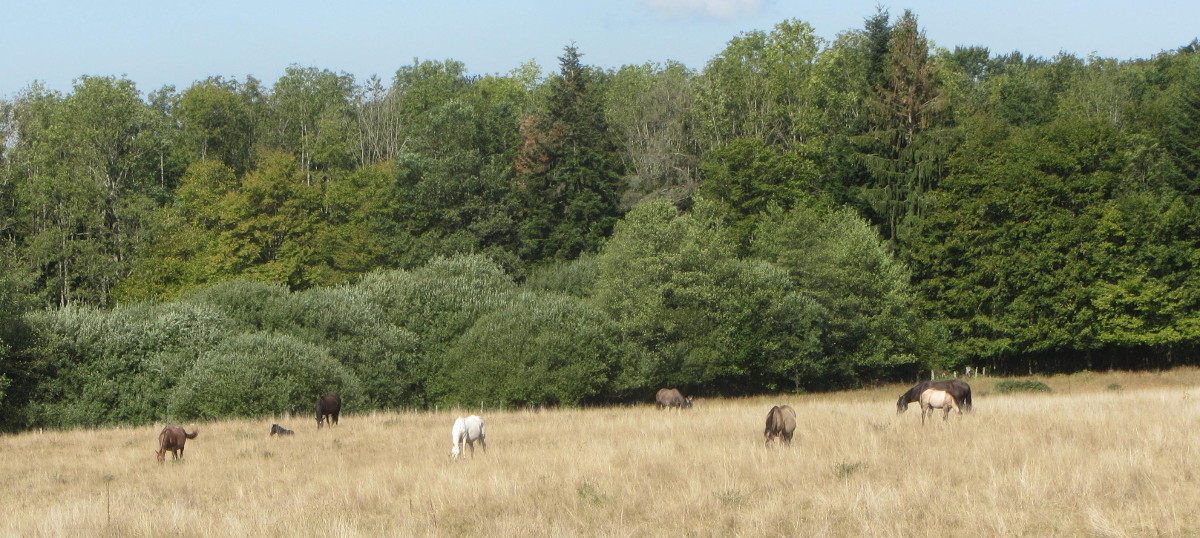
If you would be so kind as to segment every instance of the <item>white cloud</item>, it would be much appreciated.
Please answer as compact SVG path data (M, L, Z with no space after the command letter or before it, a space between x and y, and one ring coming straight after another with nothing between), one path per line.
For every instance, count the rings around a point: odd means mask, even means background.
M732 19L755 14L763 7L763 0L643 0L646 5L662 17L669 18L702 17L720 19Z

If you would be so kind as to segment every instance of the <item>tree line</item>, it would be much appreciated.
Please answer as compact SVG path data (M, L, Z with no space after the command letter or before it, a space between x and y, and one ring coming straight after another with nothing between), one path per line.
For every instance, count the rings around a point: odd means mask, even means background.
M798 19L737 35L699 71L674 62L598 69L574 46L566 46L553 73L531 62L504 74L472 76L460 61L412 61L388 81L293 65L274 84L218 77L144 93L124 77L80 77L66 94L34 84L0 107L0 402L14 410L2 427L69 426L270 413L306 408L315 392L337 387L357 409L487 402L570 405L637 400L667 384L711 395L840 388L970 365L1012 372L1191 364L1200 338L1200 212L1200 43L1129 61L1061 54L1049 59L972 47L933 48L911 11L896 17L881 10L829 41Z

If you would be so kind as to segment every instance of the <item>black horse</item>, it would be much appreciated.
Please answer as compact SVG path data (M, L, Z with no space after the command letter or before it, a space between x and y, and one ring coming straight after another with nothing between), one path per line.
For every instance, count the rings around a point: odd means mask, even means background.
M330 425L337 425L341 403L340 396L336 393L323 396L317 399L316 404L316 417L318 430L324 425L326 418L328 418Z
M920 401L921 393L930 388L946 391L952 395L963 411L970 411L972 407L971 387L966 382L956 379L941 381L928 381L919 383L900 396L897 402L897 414L903 413L907 408L909 403Z

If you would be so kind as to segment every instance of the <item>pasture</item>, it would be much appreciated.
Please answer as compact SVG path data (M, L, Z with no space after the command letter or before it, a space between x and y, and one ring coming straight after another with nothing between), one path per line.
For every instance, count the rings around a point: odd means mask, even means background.
M698 399L693 410L658 411L650 398L640 407L537 411L485 411L489 450L449 462L450 432L455 416L472 412L344 414L339 425L318 430L313 415L192 424L200 430L181 461L158 465L154 454L161 425L63 432L31 432L0 437L1 536L409 536L413 535L560 536L740 535L817 536L1188 536L1200 531L1200 369L1183 369L1160 373L1092 373L1046 379L1051 393L988 394L996 380L975 379L975 412L921 425L917 405L897 417L894 401L905 388L899 385L842 393L719 400ZM798 415L793 446L764 446L763 430L766 413L775 403L791 403ZM292 437L268 436L275 422L296 431Z

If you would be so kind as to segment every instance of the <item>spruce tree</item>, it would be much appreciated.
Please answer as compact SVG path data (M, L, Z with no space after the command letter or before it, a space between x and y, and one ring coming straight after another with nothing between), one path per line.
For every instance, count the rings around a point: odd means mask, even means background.
M546 259L574 259L580 252L595 251L619 218L618 206L620 194L621 166L616 142L606 123L601 97L594 87L598 85L598 74L582 65L577 47L567 46L561 60L560 74L550 81L550 89L545 118L529 117L522 124L523 146L517 157L517 185L515 190L521 210L519 232L521 257L531 261Z

